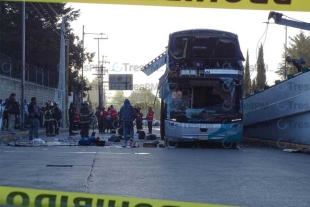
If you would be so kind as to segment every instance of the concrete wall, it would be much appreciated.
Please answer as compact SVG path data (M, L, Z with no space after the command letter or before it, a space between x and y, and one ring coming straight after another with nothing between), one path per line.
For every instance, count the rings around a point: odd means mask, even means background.
M310 142L310 72L307 72L294 77L270 88L253 95L245 99L244 100L244 136L263 139L278 140L280 139L286 141L302 144L309 144Z
M45 106L45 102L50 100L51 101L58 101L58 93L56 88L53 88L29 82L25 82L24 96L28 103L30 102L31 97L36 97L37 99L37 103L41 106ZM17 95L17 99L21 101L21 80L5 76L0 75L0 99L5 99L9 97L11 93L15 93Z

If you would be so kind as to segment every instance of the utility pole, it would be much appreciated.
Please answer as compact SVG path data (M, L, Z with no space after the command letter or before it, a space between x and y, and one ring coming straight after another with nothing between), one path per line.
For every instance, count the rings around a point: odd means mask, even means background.
M66 108L62 110L65 110L65 115L66 119L64 120L66 125L64 126L67 126L68 114L68 103L69 87L69 45L70 43L68 38L66 41L67 45L66 58L66 73L65 71L66 77L65 75L66 79L66 98L65 102Z
M105 72L108 72L108 70L104 70L104 72L102 69L102 80L103 94L103 107L105 104L106 99L105 96L105 87L103 87L104 82L103 77L104 74L105 76ZM102 64L103 68L105 68L104 65L106 63L111 63L106 61L105 62L104 57L108 57L103 55L102 56Z
M285 61L284 74L284 79L288 78L287 77L287 63L286 59L287 53L287 25L285 28L286 32L285 33L285 58L284 63Z
M24 110L24 95L25 77L25 14L26 16L25 9L25 1L23 1L22 4L22 53L21 51L22 55L21 57L22 63L22 70L21 89L21 129L23 132L24 128L25 121Z
M95 67L98 69L98 73L100 69L100 73L99 73L98 74L98 83L99 99L99 107L102 108L103 106L103 87L102 89L103 85L102 81L103 71L103 67L104 66L100 67L100 40L108 39L108 37L104 38L100 37L101 38L93 38L98 40L98 67Z
M84 30L84 26L83 24L82 37L82 76L81 80L82 78L81 89L81 100L80 102L81 106L83 102L84 86L84 77L83 73L84 69L83 64L84 66L84 37L85 33Z
M83 101L84 87L84 76L83 71L84 73L84 66L83 68L84 62L84 38L85 34L100 35L105 35L105 33L85 33L84 29L84 25L83 24L82 39L82 80L81 87L82 85L81 90L81 105Z

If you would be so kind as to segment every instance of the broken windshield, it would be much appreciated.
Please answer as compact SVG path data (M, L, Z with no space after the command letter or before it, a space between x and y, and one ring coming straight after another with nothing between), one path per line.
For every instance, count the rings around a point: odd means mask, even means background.
M230 38L215 37L203 36L182 36L180 37L173 37L170 39L170 43L169 47L170 53L175 59L186 58L192 58L213 59L244 59L240 51L239 45L236 39Z
M200 81L190 81L186 84L182 84L183 87L178 86L176 89L170 92L165 101L167 104L167 117L178 122L197 123L208 123L221 122L226 119L230 118L233 119L240 115L241 88L236 80L224 77L217 79L211 79Z

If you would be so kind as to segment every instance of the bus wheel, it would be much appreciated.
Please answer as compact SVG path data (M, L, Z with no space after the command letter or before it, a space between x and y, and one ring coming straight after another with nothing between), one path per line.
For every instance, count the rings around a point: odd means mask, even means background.
M236 143L229 142L225 142L225 140L223 140L222 145L225 149L232 149L236 148Z

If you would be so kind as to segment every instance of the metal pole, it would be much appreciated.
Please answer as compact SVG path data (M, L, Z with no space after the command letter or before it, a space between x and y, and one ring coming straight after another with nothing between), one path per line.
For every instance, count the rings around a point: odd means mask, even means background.
M288 78L287 77L287 63L286 59L287 53L287 25L285 29L286 30L285 37L285 62L284 75L284 79Z
M99 100L99 107L102 108L102 98L101 83L101 79L102 73L100 73L100 76L98 80L98 84ZM99 46L100 42L99 43L100 39L99 37L98 39L98 69L100 69L100 52L99 48L100 50L100 44Z
M26 16L25 9L25 2L22 2L22 58L21 56L22 62L22 72L21 89L21 109L21 130L24 130L24 94L25 76L25 14Z
M83 101L84 85L84 78L83 73L84 69L83 64L84 66L84 34L85 36L84 29L84 24L83 26L82 41L82 80L81 87L82 85L81 90L81 105Z
M68 113L68 102L69 86L69 46L70 42L69 44L69 39L67 39L67 51L66 55L67 53L66 62L66 100L65 101L66 105L65 103L66 108L64 109L65 111L65 118L64 123L65 121L65 127L67 127Z

